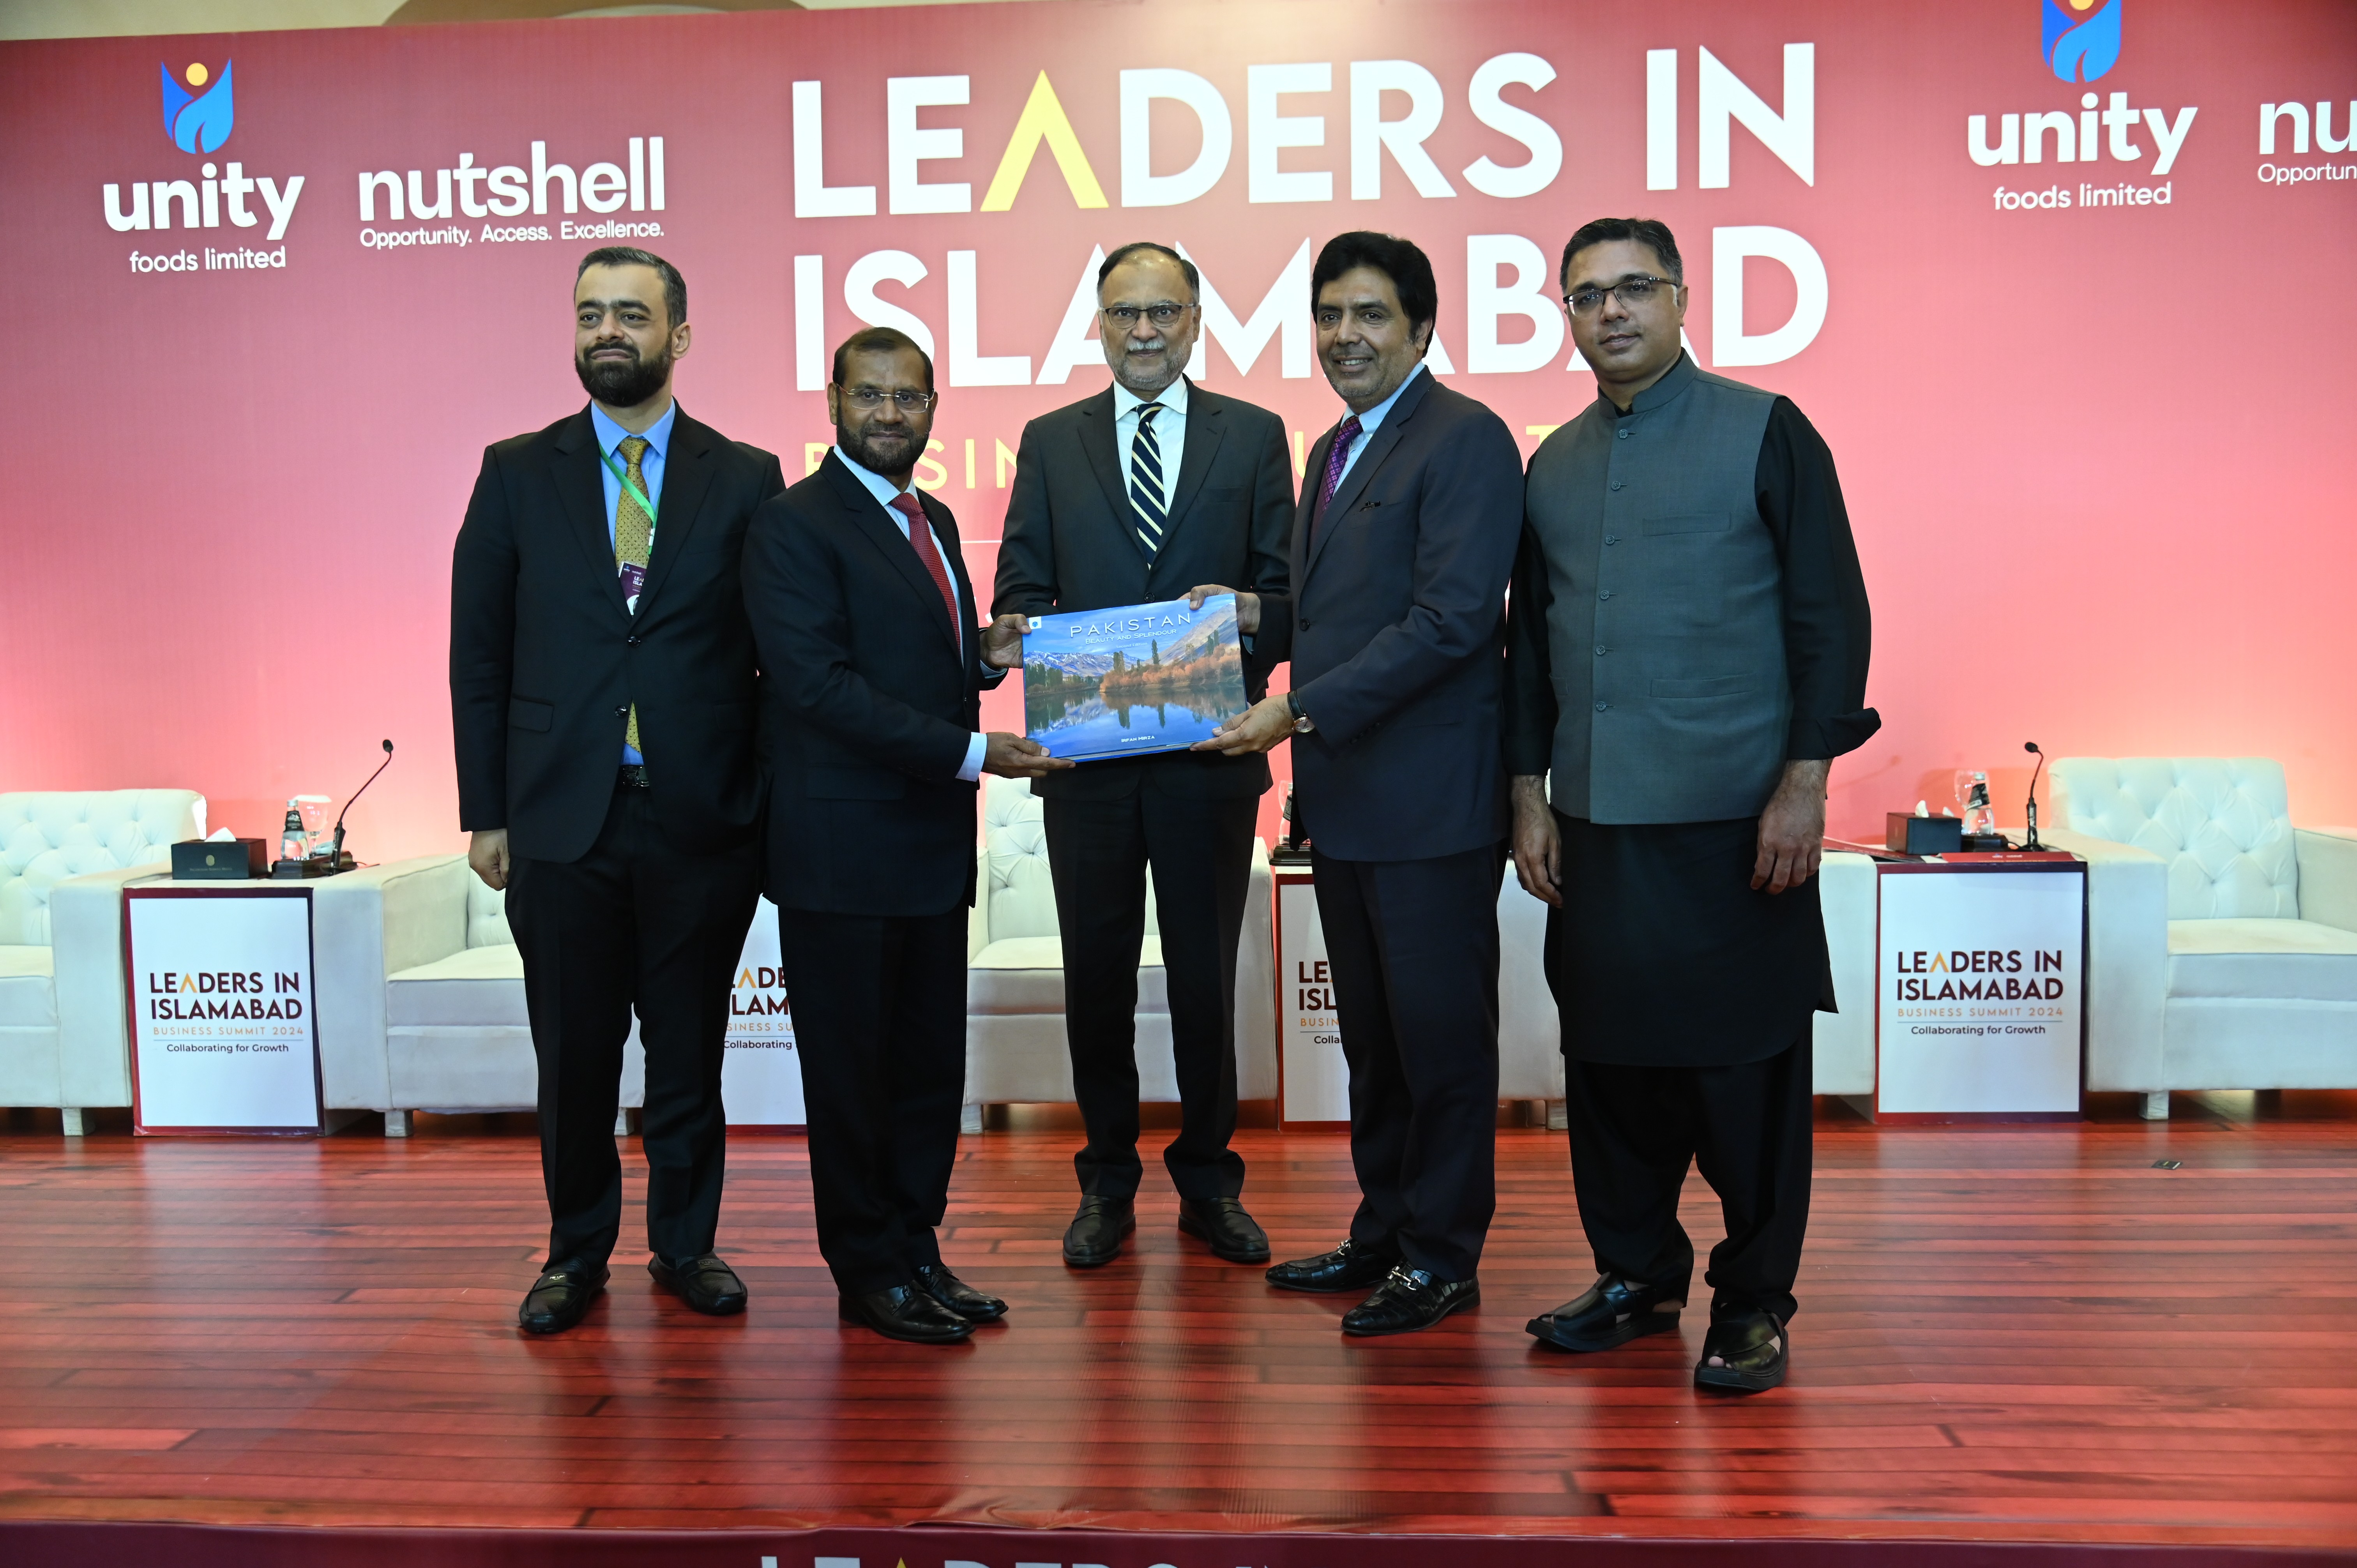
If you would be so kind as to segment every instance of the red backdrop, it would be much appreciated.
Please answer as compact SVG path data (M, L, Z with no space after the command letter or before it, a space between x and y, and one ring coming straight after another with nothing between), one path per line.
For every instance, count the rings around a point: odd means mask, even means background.
M1272 285L1303 244L1356 226L1409 234L1436 260L1451 382L1524 430L1566 420L1595 393L1565 340L1536 368L1512 369L1532 320L1488 317L1501 290L1539 300L1549 280L1516 269L1599 213L1657 214L1680 233L1694 292L1688 331L1702 364L1792 395L1832 442L1878 610L1872 695L1886 728L1835 772L1834 829L1858 832L1978 765L2018 803L2024 737L2056 754L2264 754L2284 761L2303 821L2357 820L2357 725L2351 724L2352 328L2357 153L2337 157L2357 76L2357 11L2335 0L1981 0L1968 4L1305 3L1058 4L0 45L0 180L10 219L20 392L5 431L8 670L0 679L0 789L192 786L240 832L273 832L286 794L350 791L392 735L402 757L352 819L367 859L457 844L444 664L449 547L484 445L576 408L566 308L583 210L468 217L499 187L466 175L448 219L361 219L360 177L386 170L436 206L441 169L609 163L641 178L592 184L688 275L698 337L679 384L695 414L788 460L829 434L797 360L858 325L845 283L913 256L925 275L865 292L922 320L949 362L963 319L985 358L1027 357L1020 384L944 386L939 492L961 515L975 580L988 583L1005 495L996 454L1033 414L1104 385L1102 362L1037 385L1092 248L1144 237L1185 244L1239 319L1275 300L1250 373L1218 342L1198 352L1210 385L1269 404L1311 441L1339 405L1286 335L1306 324L1306 297ZM820 83L825 187L874 188L874 216L798 216L795 81ZM981 210L1024 106L1044 71L1071 132L1066 172L1049 137L1006 210ZM2093 84L2060 80L2042 44L2043 11L2072 26L2118 26L2118 59ZM1193 108L1164 97L1124 134L1123 70L1184 71L1232 144L1222 166ZM231 66L235 124L166 125L158 81ZM205 164L304 185L279 236L264 195L214 190L214 227L202 227ZM189 181L199 226L118 230L138 185ZM1378 138L1368 115L1413 119L1415 93L1353 94L1361 82L1430 81L1438 121ZM1978 162L1969 124L1997 156L2007 115L2031 118L2039 164ZM1173 206L1125 205L1199 164L1217 179ZM2083 92L2142 117L2075 126ZM819 195L805 145L801 210L857 199ZM908 90L896 130L889 78L965 79ZM133 256L188 256L189 271L139 271ZM243 247L283 265L207 265ZM1741 323L1717 319L1740 272Z

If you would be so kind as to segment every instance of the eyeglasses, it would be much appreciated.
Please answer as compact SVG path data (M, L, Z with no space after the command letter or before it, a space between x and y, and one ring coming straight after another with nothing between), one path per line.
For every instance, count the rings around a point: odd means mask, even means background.
M843 398L854 406L864 411L874 411L889 399L902 413L914 413L931 408L938 396L934 392L903 389L888 392L873 386L837 388Z
M1623 306L1633 308L1644 306L1660 287L1674 290L1683 285L1674 280L1648 275L1637 275L1625 278L1609 287L1582 289L1565 295L1563 300L1575 317L1592 316L1599 310L1608 295L1617 296Z
M1175 324L1193 306L1164 302L1143 307L1124 306L1101 307L1101 315L1107 323L1125 331L1134 329L1142 317L1158 329L1167 329Z

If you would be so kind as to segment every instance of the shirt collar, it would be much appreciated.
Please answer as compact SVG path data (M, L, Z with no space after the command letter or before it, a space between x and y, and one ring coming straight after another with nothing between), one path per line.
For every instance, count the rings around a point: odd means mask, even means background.
M1373 408L1363 413L1357 414L1362 435L1370 435L1378 429L1396 403L1415 382L1417 377L1425 372L1426 367L1420 362L1411 371L1409 375L1393 393Z
M1679 358L1659 380L1636 395L1628 413L1632 415L1652 411L1683 394L1699 372L1692 359L1682 349ZM1616 419L1623 416L1618 406L1599 389L1598 396Z
M1181 419L1185 417L1188 408L1189 382L1183 373L1153 400L1142 399L1116 380L1113 388L1116 419L1129 418L1149 401L1158 402L1167 413Z
M885 477L876 473L852 459L838 446L831 449L834 455L879 503L888 508L893 508L897 497L906 492Z
M631 435L606 413L593 400L589 410L600 451L610 456L621 441ZM669 437L678 413L678 406L675 398L658 421L640 436L648 442L651 454L660 460L666 456Z

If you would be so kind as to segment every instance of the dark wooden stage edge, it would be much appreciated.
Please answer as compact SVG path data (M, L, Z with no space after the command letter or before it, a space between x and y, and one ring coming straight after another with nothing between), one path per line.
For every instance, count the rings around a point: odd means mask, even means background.
M1823 1104L1792 1381L1753 1399L1709 1394L1690 1380L1706 1315L1606 1355L1570 1357L1534 1345L1523 1324L1589 1278L1560 1134L1506 1127L1481 1305L1420 1336L1354 1342L1335 1331L1347 1300L1284 1294L1179 1236L1154 1132L1135 1243L1119 1263L1083 1273L1059 1261L1078 1134L1033 1114L963 1141L943 1250L962 1274L1013 1302L1012 1318L949 1350L892 1344L841 1324L813 1238L804 1141L777 1134L732 1140L721 1243L753 1291L743 1317L702 1319L652 1284L634 1251L617 1256L613 1288L573 1333L533 1340L512 1325L544 1233L530 1122L425 1117L407 1141L351 1132L310 1143L62 1138L27 1112L0 1119L0 1565L586 1565L761 1568L1448 1568L2022 1564L2357 1562L2357 1094L2178 1096L2171 1122L2142 1123L2126 1096L2078 1124L1884 1129ZM1356 1196L1343 1138L1257 1128L1240 1135L1249 1199L1282 1257L1319 1250L1343 1232ZM1681 1218L1704 1249L1719 1234L1715 1203L1690 1179Z
M2351 1553L2299 1549L1978 1542L1899 1538L1857 1540L1530 1538L1295 1534L1224 1535L950 1529L825 1530L810 1531L411 1530L0 1522L0 1556L14 1568L2347 1568Z

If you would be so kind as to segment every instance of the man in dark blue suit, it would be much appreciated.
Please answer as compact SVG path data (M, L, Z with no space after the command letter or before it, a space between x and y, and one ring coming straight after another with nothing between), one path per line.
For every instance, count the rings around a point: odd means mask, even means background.
M1024 778L1068 766L1023 736L979 731L979 693L1003 677L984 661L985 642L952 511L910 484L936 403L931 360L902 333L873 327L837 349L827 397L837 441L816 472L759 507L745 534L744 597L765 678L760 750L770 781L765 887L779 908L781 967L792 1005L807 1103L813 1205L819 1244L838 1288L840 1316L898 1340L948 1344L1006 1315L1006 1303L965 1285L944 1266L936 1239L955 1155L963 1080L967 910L975 892L974 800L981 771ZM987 634L1004 666L1020 662L1020 631L1003 622Z
M1501 606L1521 530L1521 457L1507 426L1487 407L1439 385L1422 367L1437 311L1430 262L1409 241L1355 231L1327 243L1311 279L1321 365L1350 412L1311 451L1292 539L1290 601L1264 598L1262 658L1292 660L1292 691L1263 701L1205 746L1226 751L1263 750L1293 737L1296 823L1308 832L1351 1081L1352 1155L1363 1197L1346 1240L1330 1252L1271 1268L1271 1283L1328 1293L1378 1287L1342 1320L1345 1333L1371 1336L1419 1330L1479 1300L1477 1265L1494 1206L1498 940L1495 913L1510 815L1501 751Z

